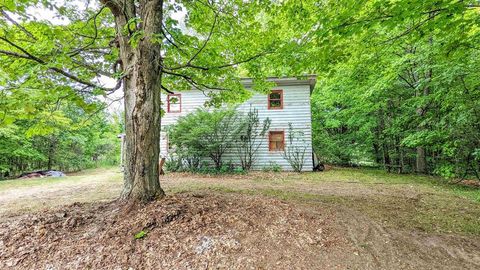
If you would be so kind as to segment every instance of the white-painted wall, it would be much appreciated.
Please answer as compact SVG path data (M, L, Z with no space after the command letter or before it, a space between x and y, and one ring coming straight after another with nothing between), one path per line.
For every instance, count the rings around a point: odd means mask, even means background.
M303 171L312 171L313 167L312 154L311 110L310 101L310 92L311 82L307 81L291 81L285 80L277 84L280 85L271 89L283 89L283 109L268 110L268 97L266 94L254 93L250 99L238 106L238 110L247 113L250 109L257 108L261 123L267 117L271 119L270 131L284 130L286 147L288 147L288 139L289 123L292 123L294 130L302 132L304 135L301 142L306 148L305 159ZM181 112L179 113L170 113L166 112L162 119L162 127L173 124L177 121L178 118L194 111L199 107L203 106L207 98L201 91L195 90L181 92ZM284 158L281 152L275 152L269 151L268 144L268 132L263 139L258 152L256 161L253 169L261 169L269 165L273 162L279 165L285 170L292 170L291 166ZM162 156L168 156L166 135L162 131L161 150ZM225 155L224 161L231 161L236 164L240 163L233 152ZM164 104L166 110L167 103L166 99L167 95L162 93L162 104Z

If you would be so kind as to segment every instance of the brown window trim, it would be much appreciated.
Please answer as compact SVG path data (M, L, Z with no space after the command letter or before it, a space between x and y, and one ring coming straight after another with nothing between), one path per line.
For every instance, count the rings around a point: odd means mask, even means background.
M281 89L277 89L279 90L272 90L268 95L268 109L271 110L278 110L283 109L283 90ZM280 102L280 106L278 107L271 107L271 102L272 100L275 101L279 100ZM271 99L271 94L273 94L274 93L279 93L280 95L280 99Z
M182 111L181 94L168 94L167 97L167 112L170 113L180 113ZM178 101L175 105L179 104L179 110L173 111L171 110L170 105L170 98L172 97L177 97Z
M271 152L281 152L285 150L285 131L283 130L271 130L273 131L269 131L268 144L270 153ZM281 133L283 138L282 140L283 144L282 143L282 148L281 150L277 149L273 149L271 145L272 140L271 139L272 135L276 133L279 134Z

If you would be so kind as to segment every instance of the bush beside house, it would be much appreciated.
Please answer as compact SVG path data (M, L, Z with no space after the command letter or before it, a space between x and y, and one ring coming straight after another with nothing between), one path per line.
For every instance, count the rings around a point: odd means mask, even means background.
M167 171L186 171L206 173L240 173L250 170L256 161L257 152L270 126L270 118L260 122L257 109L252 109L246 114L237 111L233 108L208 110L200 108L195 111L178 119L177 123L167 128L169 154L166 160L165 167ZM293 144L298 138L290 126L289 139L285 147L284 157L290 164L294 171L300 172L303 168L305 149L301 149ZM231 159L224 158L228 152L234 154L238 164L232 163ZM263 170L271 170L269 167Z

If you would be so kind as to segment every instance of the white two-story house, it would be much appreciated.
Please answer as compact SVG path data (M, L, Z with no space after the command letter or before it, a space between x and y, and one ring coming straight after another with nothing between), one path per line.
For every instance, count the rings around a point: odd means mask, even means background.
M312 152L312 140L310 96L316 82L316 76L310 75L299 78L269 78L275 85L271 90L270 94L265 94L254 92L251 98L237 107L237 110L247 113L253 108L256 108L261 122L268 117L271 122L269 130L262 140L253 168L258 170L275 164L281 166L283 170L293 170L289 163L284 157L283 152L286 146L289 128L289 123L291 123L294 130L303 137L297 143L303 144L306 150L303 171L312 171L314 164ZM208 98L202 91L196 90L189 90L176 93L162 95L162 103L164 106L165 113L162 119L162 126L166 126L174 124L178 118L194 111L198 108L204 105ZM169 147L167 135L162 131L160 151L162 156L168 156ZM248 90L252 85L252 79L244 79L243 84ZM233 153L230 155L226 155L226 159L234 163L238 163Z

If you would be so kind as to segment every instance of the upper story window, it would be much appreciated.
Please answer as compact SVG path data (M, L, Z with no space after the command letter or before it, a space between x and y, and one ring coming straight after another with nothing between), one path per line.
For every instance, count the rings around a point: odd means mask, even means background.
M270 94L268 96L268 109L283 109L283 90L272 90Z
M169 94L167 97L167 112L171 113L180 112L181 112L181 94Z
M269 151L284 151L285 145L285 135L284 131L270 131L269 134Z

